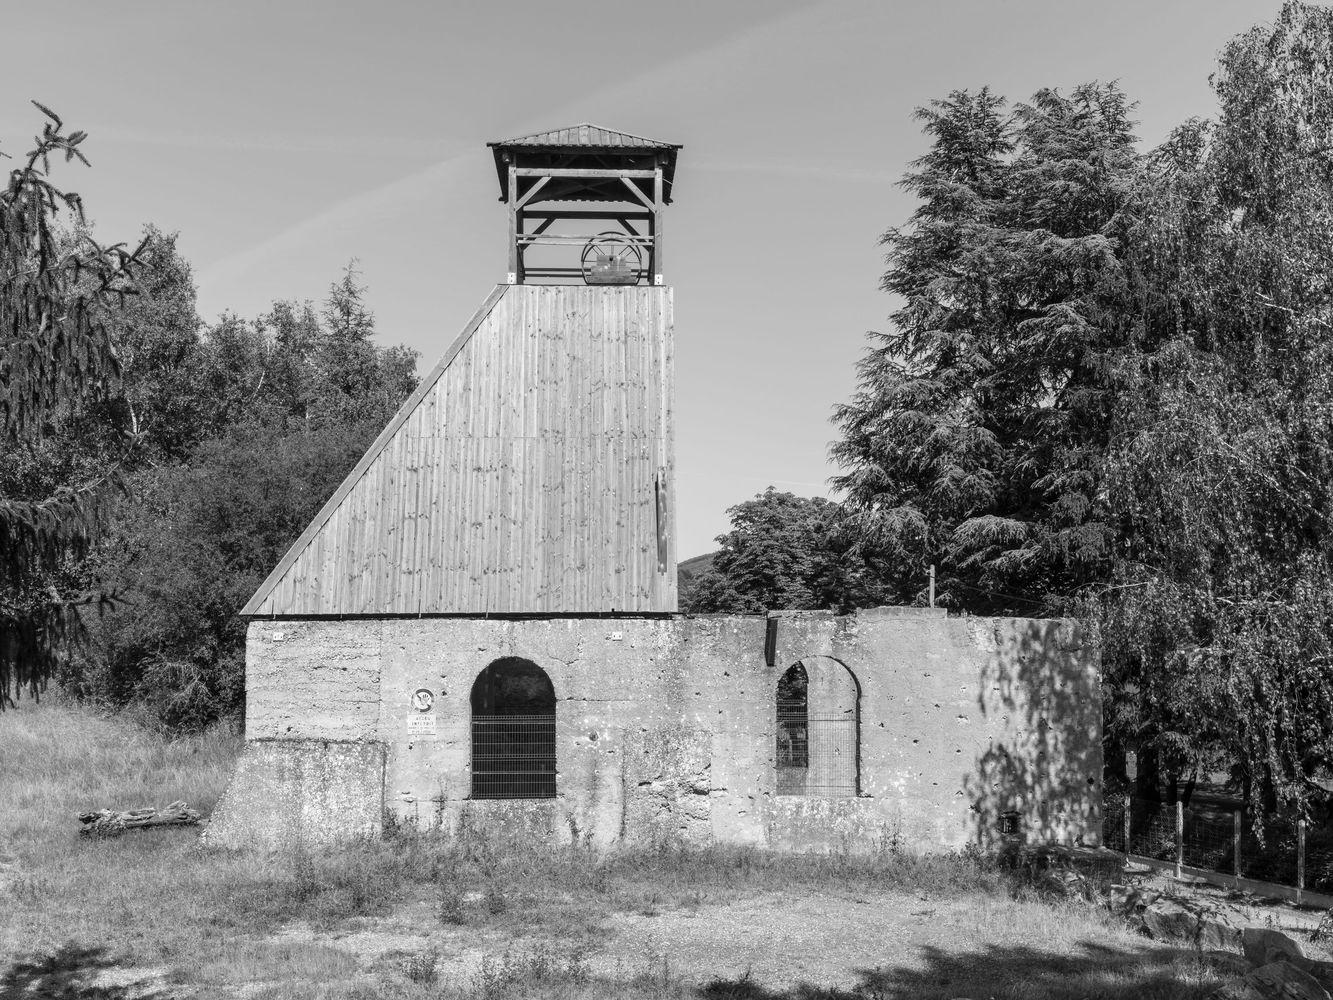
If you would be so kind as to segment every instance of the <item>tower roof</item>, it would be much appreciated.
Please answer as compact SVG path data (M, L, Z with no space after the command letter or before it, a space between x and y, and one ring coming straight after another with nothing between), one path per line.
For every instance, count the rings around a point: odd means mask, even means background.
M533 147L550 149L576 147L617 150L623 148L658 150L680 150L681 144L666 142L607 128L590 123L582 123L573 126L544 131L517 137L489 142L491 148Z
M508 199L506 157L517 156L540 162L554 162L549 159L560 154L577 157L579 162L629 165L634 161L658 160L662 167L666 201L670 203L677 153L683 145L616 130L586 122L571 126L544 131L486 143L493 152L503 202Z

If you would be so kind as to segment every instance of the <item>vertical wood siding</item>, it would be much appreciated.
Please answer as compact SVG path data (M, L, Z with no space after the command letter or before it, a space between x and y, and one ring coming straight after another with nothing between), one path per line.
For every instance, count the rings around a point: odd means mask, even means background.
M247 606L244 613L260 615L527 612L675 612L674 477L671 410L673 376L671 290L667 288L515 285L492 296L493 305L452 359L429 377L396 429L374 447ZM658 479L665 483L667 502L659 523ZM664 568L659 559L659 530L668 556Z

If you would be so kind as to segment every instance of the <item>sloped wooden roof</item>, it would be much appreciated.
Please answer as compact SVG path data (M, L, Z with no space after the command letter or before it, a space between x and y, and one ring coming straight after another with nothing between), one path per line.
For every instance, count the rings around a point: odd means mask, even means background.
M588 123L581 123L573 126L549 130L513 138L489 142L488 146L495 148L522 147L551 149L577 147L602 149L679 150L682 145L661 140L657 140Z
M676 610L672 436L671 293L666 287L615 287L499 285L241 611L248 616L535 613L671 612Z
M621 162L657 157L662 164L665 202L671 203L677 154L683 145L620 131L589 123L582 124L488 142L493 151L502 202L508 198L506 155L517 155L530 161L549 160L559 154L574 155L574 166L596 164L609 158L621 158Z

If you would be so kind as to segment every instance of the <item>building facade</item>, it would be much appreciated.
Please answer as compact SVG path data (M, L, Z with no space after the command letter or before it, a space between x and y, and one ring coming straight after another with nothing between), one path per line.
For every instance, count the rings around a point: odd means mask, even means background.
M248 604L246 747L206 837L220 846L270 848L380 834L388 824L409 823L450 834L464 826L598 847L667 842L746 844L785 850L869 850L886 843L930 851L1011 839L1096 843L1100 832L1101 706L1097 656L1070 622L949 617L935 608L877 608L846 615L785 611L755 616L685 616L677 613L673 431L672 292L663 279L663 210L674 188L677 145L585 125L491 144L511 226L509 272ZM588 234L559 231L591 219L621 228ZM578 267L540 254L579 250Z

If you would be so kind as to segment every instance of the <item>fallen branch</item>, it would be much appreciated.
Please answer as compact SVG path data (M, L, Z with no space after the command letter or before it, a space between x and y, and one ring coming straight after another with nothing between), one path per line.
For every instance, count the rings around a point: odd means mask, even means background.
M163 826L194 825L200 823L200 814L186 806L183 801L176 801L162 809L144 808L126 811L114 811L106 809L78 814L81 825L80 835L107 837L117 836L129 829Z

